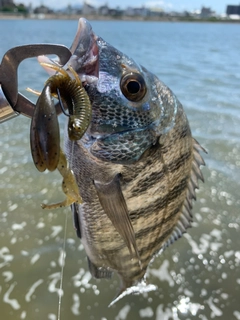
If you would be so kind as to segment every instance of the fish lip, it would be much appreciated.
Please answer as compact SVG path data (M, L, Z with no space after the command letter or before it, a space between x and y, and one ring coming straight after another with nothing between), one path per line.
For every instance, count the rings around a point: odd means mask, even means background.
M78 28L74 40L70 48L72 55L68 63L74 68L74 70L78 73L79 77L84 84L89 84L94 83L98 80L99 76L99 49L97 43L98 38L93 32L91 24L84 18L79 18Z

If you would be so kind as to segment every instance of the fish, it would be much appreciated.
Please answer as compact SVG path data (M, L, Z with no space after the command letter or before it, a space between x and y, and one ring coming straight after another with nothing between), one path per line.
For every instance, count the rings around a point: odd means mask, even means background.
M71 204L74 223L77 235L81 240L86 252L90 272L94 278L111 278L115 271L120 277L120 290L111 305L127 294L147 292L157 287L147 283L146 278L148 268L154 258L183 235L192 224L193 218L192 212L193 202L196 198L196 190L199 186L199 180L205 181L200 167L205 164L201 153L206 151L192 136L190 126L182 105L173 92L151 72L117 49L93 32L91 25L86 19L80 17L76 35L70 48L72 55L67 64L75 70L82 82L91 102L92 112L91 122L81 140L71 141L66 130L64 147L76 179L83 202Z

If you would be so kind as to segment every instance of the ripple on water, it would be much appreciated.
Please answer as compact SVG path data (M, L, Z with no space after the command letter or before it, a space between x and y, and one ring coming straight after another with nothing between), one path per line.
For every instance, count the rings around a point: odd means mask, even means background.
M57 320L57 313L61 267L64 263L62 319L92 319L103 320L112 319L119 320L145 318L167 320L172 319L177 320L197 318L202 320L217 319L240 319L239 299L240 293L240 251L239 228L240 224L239 207L240 156L239 69L240 35L238 25L228 24L151 23L114 21L110 22L92 22L99 34L124 51L158 75L177 95L184 106L194 135L208 151L204 173L206 182L200 189L197 202L194 207L194 228L155 260L149 270L148 282L158 285L158 290L143 296L128 296L111 308L107 308L108 303L112 300L118 289L118 279L97 281L91 278L82 245L75 235L69 211L69 226L65 251L62 250L63 228L65 219L61 210L47 213L41 210L40 205L42 201L54 202L60 198L61 179L56 175L47 173L42 175L36 171L32 163L29 146L29 120L21 116L6 123L0 124L0 177L0 309L2 319L42 319ZM23 43L53 42L70 44L76 29L76 21L24 21L1 21L2 29L10 32L0 34L2 54L10 47ZM25 64L19 73L21 90L25 93L25 87L29 86L29 81L41 89L47 76L44 72L37 71L36 62L31 60L30 64ZM162 51L161 57L157 53L160 47ZM141 38L141 50L139 50L139 38ZM61 126L65 119L60 119Z

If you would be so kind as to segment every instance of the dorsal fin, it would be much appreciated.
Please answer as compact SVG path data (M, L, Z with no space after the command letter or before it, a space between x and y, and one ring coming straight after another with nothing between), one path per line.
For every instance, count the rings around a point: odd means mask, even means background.
M193 218L191 210L192 210L192 199L196 200L196 194L195 190L199 188L198 184L198 180L202 180L204 183L204 179L201 171L200 166L205 165L205 163L202 157L199 152L202 151L206 153L208 152L193 138L193 156L192 167L188 184L187 189L186 197L182 206L180 215L176 225L167 241L164 244L161 249L162 251L175 241L182 237L182 235L186 232L187 228L191 228L192 218Z

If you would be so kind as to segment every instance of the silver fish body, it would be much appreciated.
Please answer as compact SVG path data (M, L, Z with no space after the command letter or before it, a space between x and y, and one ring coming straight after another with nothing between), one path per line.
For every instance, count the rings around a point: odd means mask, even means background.
M92 117L91 124L81 140L72 142L66 134L65 151L76 177L83 203L72 205L75 226L86 251L92 275L98 278L109 278L114 270L118 273L122 281L122 293L128 288L135 288L143 281L150 262L155 255L179 238L192 224L192 200L196 199L195 190L198 186L198 179L204 180L199 167L205 163L199 153L202 148L192 137L188 121L181 104L169 88L150 72L94 34L90 25L86 20L81 18L77 34L71 48L73 55L69 62L81 79L92 103Z

